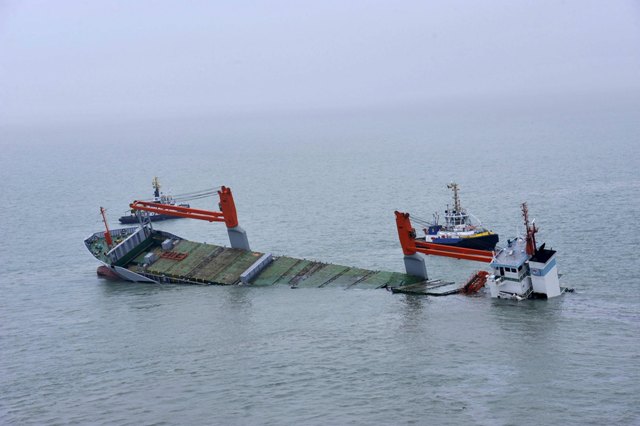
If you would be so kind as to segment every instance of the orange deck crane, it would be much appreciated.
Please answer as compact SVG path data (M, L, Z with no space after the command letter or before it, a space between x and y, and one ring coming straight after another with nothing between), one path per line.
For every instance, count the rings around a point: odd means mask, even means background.
M213 211L198 209L170 204L166 204L144 201L134 201L130 204L130 208L135 211L144 211L152 213L163 214L187 218L203 220L211 222L225 222L229 236L231 247L247 250L250 250L246 232L239 226L236 209L232 193L230 188L223 186L218 191L220 201L219 204L220 211Z
M427 279L426 266L423 259L416 254L421 253L425 255L430 255L441 256L474 261L490 263L493 258L493 252L424 242L416 239L416 231L412 226L409 213L395 211L397 228L400 242L405 258L405 265L408 274L420 276Z

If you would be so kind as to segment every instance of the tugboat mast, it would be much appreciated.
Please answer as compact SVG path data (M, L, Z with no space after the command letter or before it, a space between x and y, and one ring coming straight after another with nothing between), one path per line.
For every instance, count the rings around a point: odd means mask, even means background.
M161 197L160 196L160 190L161 186L159 182L158 177L154 177L153 182L152 180L152 185L154 189L154 196L157 198Z
M460 202L458 192L458 184L453 182L447 185L447 189L452 189L454 194L454 211L458 214L461 210Z

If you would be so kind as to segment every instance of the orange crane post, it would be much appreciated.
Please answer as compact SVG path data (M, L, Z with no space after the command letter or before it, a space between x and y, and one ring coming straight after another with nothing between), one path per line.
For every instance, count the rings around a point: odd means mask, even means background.
M143 201L135 201L130 204L130 208L133 210L145 211L154 213L201 220L212 222L223 222L226 224L231 244L231 247L250 250L246 232L239 225L236 209L232 193L230 188L222 186L218 192L220 200L219 205L220 211L212 211L174 205Z

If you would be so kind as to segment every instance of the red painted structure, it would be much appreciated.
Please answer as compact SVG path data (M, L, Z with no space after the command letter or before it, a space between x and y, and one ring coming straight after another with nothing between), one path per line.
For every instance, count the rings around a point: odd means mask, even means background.
M528 207L526 202L521 204L523 215L526 232L526 252L529 256L533 256L535 254L537 245L536 244L535 234L537 233L538 229L535 225L535 223L530 223L528 216Z
M493 256L493 252L486 251L439 244L428 243L416 240L416 234L415 230L412 226L409 213L395 211L397 228L400 241L404 254L409 256L418 253L429 255L441 256L488 263L492 262Z
M102 207L100 207L100 211L105 225L106 231L104 234L106 243L107 243L108 247L112 246L113 242L108 225L106 218L106 213L105 215L106 210Z
M237 213L231 190L232 189L222 186L218 193L220 200L219 207L221 211L212 211L174 205L164 204L145 201L135 201L130 204L130 209L175 216L180 217L203 220L211 222L224 222L229 229L238 226Z
M477 293L485 284L489 275L488 271L481 270L473 273L465 285L462 287L461 292L466 295Z

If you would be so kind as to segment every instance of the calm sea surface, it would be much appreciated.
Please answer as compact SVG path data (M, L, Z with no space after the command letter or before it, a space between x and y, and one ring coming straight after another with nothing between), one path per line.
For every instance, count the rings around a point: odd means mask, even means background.
M426 110L208 120L200 119L137 123L0 129L0 424L274 424L518 424L640 424L640 231L640 104L590 101L571 106ZM383 290L312 289L175 286L103 281L96 276L97 261L85 250L81 240L102 228L97 208L105 206L113 226L132 199L150 197L152 176L158 176L168 192L181 193L225 184L233 188L240 220L255 250L376 269L404 270L392 212L398 208L426 218L451 202L446 182L458 181L463 204L505 240L522 230L519 203L526 200L541 230L538 239L557 250L562 284L576 291L550 301L494 301L487 296L435 298L395 295ZM222 225L180 219L157 226L191 240L226 244L226 232ZM482 264L429 257L429 276L461 281ZM198 200L198 207L215 207L217 200Z

